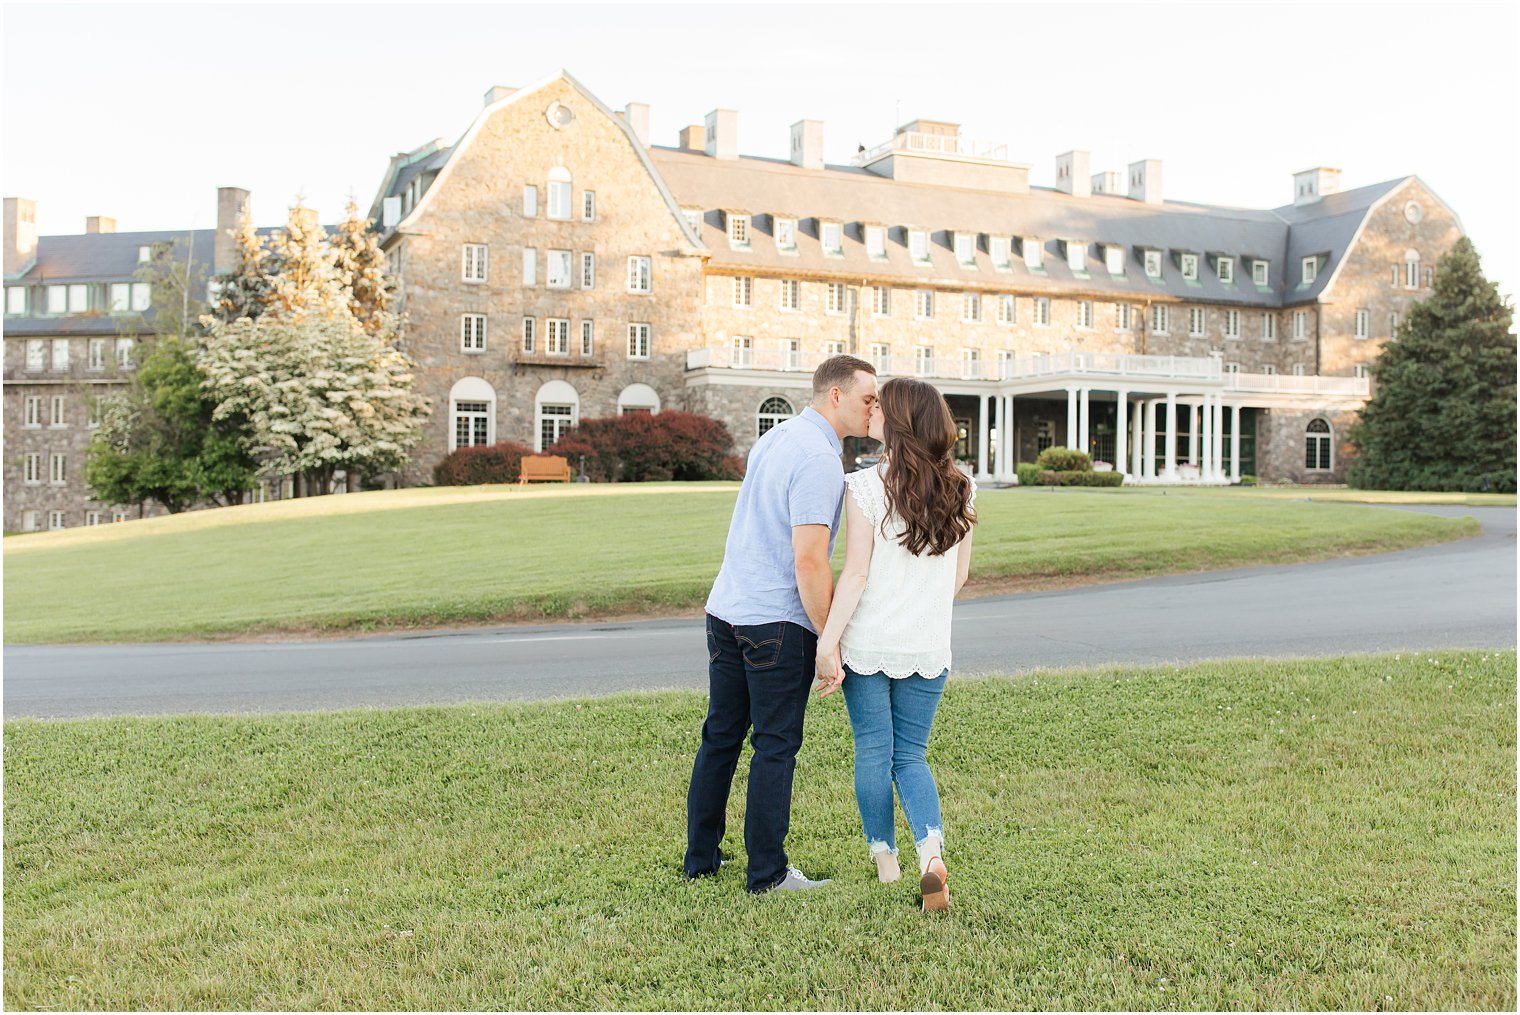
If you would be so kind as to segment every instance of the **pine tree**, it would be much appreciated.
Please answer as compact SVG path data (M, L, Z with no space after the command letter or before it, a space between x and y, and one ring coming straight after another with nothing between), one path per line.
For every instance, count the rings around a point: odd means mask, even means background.
M229 323L243 317L256 318L269 307L273 292L273 283L266 273L269 267L269 254L253 225L249 209L245 205L236 235L237 260L230 271L214 280L215 298L210 313L215 319Z
M1432 296L1412 305L1396 339L1385 346L1371 370L1377 390L1348 434L1357 458L1348 471L1349 484L1367 489L1516 491L1516 336L1510 332L1514 310L1498 293L1496 284L1483 276L1479 257L1471 241L1464 236L1438 262Z
M394 281L387 273L387 261L377 242L377 236L371 229L371 220L360 216L356 202L351 196L345 209L345 217L329 239L334 264L342 284L348 292L351 313L369 333L396 333L398 329L394 311L395 295Z

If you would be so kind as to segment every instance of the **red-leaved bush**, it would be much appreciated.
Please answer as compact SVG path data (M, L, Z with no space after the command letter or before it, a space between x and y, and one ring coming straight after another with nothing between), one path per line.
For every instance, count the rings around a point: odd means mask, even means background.
M434 485L468 485L513 483L519 479L522 458L533 453L527 446L512 441L505 441L489 446L462 447L449 454L433 468Z
M564 456L577 472L583 455L586 475L594 481L611 482L734 479L743 477L743 459L731 454L732 438L723 422L697 414L667 410L657 414L629 413L615 417L583 419L546 452Z

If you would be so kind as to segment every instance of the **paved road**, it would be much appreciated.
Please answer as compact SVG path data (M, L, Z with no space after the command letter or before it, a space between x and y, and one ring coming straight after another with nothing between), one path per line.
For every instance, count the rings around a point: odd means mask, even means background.
M958 672L1018 672L1039 668L1188 661L1241 656L1298 656L1448 647L1513 648L1516 644L1516 514L1515 509L1420 507L1429 514L1477 516L1485 532L1474 539L1391 554L1299 565L1256 567L962 602L955 609L954 663ZM255 712L580 696L640 689L706 688L704 638L700 619L502 628L295 643L105 646L7 646L4 650L4 715L53 717L206 712Z

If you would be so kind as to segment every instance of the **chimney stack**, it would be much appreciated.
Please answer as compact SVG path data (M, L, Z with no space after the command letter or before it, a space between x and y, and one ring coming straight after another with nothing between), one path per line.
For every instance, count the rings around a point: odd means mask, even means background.
M1338 192L1340 170L1326 167L1316 167L1294 174L1294 205L1301 205L1315 203L1324 197Z
M1056 189L1073 196L1085 198L1091 195L1090 164L1090 153L1082 150L1073 150L1056 157Z
M114 218L103 216L89 216L86 220L86 234L103 234L116 232L116 222Z
M1162 204L1161 160L1149 159L1134 162L1129 165L1129 197L1150 204Z
M1115 170L1096 173L1091 176L1091 193L1096 194L1121 195L1125 193L1124 187L1123 174Z
M686 126L679 132L679 147L683 150L696 152L705 150L705 129L702 124Z
M232 271L237 259L237 245L236 234L243 216L249 205L249 191L234 187L219 187L218 191L217 212L217 231L214 239L213 274L224 274Z
M824 165L822 148L823 144L823 122L814 120L801 120L791 125L790 161L795 165L807 169L822 169Z
M18 274L28 267L34 258L37 246L37 233L35 215L35 202L27 198L7 197L3 200L4 228L6 243L3 262L4 275L8 277Z
M705 151L708 156L725 160L737 159L737 112L733 110L716 109L707 114L705 121Z
M629 102L623 113L623 117L630 127L641 145L649 147L649 125L650 107L647 103Z
M484 95L484 105L489 106L498 101L506 98L518 91L517 87L496 85L487 90Z

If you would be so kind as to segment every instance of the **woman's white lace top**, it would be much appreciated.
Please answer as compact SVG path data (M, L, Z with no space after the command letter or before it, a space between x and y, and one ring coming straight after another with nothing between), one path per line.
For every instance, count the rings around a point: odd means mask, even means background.
M874 541L866 585L852 618L841 636L842 661L859 674L883 672L895 679L918 674L932 679L951 666L951 609L955 589L957 549L938 556L913 556L899 540L907 528L895 514L882 523L888 512L882 472L884 465L846 475L846 488L873 527Z

